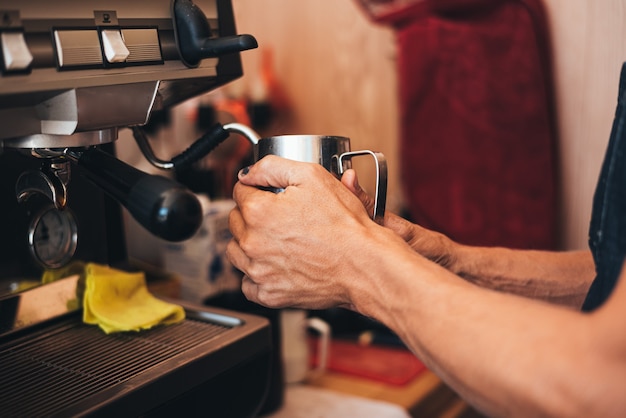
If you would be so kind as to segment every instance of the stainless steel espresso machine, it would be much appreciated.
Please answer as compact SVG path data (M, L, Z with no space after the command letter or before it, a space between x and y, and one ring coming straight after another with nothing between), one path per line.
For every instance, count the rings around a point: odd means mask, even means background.
M272 347L267 319L228 310L187 306L184 322L135 333L105 334L97 328L81 323L80 307L70 303L80 292L80 275L70 271L74 262L94 262L128 270L121 206L151 233L166 240L179 241L193 236L202 221L201 206L193 194L167 176L149 175L118 160L114 149L119 130L131 127L146 157L163 170L184 166L205 155L228 135L217 127L198 140L190 149L168 162L156 159L140 129L155 111L166 109L186 99L214 89L242 75L240 52L257 46L253 36L237 34L230 0L54 0L0 0L0 389L0 416L255 416L259 411L266 395ZM46 272L58 277L49 283L40 283Z

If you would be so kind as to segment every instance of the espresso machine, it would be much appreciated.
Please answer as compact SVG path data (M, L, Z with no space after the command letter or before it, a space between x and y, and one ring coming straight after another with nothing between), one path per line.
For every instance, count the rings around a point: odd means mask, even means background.
M120 269L129 269L125 245L122 206L149 232L165 240L180 241L191 237L202 224L201 206L193 193L166 175L150 175L120 161L114 147L121 129L132 129L137 142L149 161L162 170L176 170L206 155L228 135L218 125L180 155L166 162L155 156L141 128L152 115L242 76L240 52L257 47L255 37L237 34L230 0L55 0L0 1L0 367L0 416L27 416L255 416L264 406L272 351L269 323L264 317L223 309L185 305L186 319L181 323L135 333L104 334L98 328L81 323L80 307L69 303L79 293L80 274L73 274L71 267L76 262L105 264ZM57 279L44 284L40 279L52 271Z

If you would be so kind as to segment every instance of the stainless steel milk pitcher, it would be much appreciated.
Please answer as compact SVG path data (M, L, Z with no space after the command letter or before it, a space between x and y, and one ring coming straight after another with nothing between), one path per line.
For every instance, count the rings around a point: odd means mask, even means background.
M262 138L248 126L237 123L232 123L223 126L226 131L242 134L253 144L254 160L255 162L268 155L274 155L293 160L320 164L330 172L340 178L347 169L351 168L351 158L358 156L370 156L375 160L376 176L376 189L373 220L382 225L385 211L387 188L387 165L385 156L381 153L367 150L350 151L350 139L341 136L305 135L284 135Z

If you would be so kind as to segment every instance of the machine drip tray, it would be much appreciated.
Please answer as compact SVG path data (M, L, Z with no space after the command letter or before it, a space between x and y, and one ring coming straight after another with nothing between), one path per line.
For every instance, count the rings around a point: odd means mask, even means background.
M270 367L270 332L267 320L255 316L208 308L186 308L187 316L182 323L135 333L104 334L98 327L83 324L78 313L53 320L32 329L25 329L13 336L0 338L0 368L2 375L0 382L0 415L4 417L19 416L169 416L173 413L180 416L198 416L223 411L229 416L254 416L263 401Z

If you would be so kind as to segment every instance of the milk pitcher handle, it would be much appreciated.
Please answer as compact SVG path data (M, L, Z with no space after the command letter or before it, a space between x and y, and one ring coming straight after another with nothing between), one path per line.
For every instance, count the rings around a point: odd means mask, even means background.
M354 151L342 153L338 158L338 170L340 175L343 175L344 171L344 160L357 156L369 155L373 157L376 163L376 190L373 215L372 219L378 224L383 225L386 202L387 188L387 164L385 156L381 153L368 150L361 150L357 151Z

